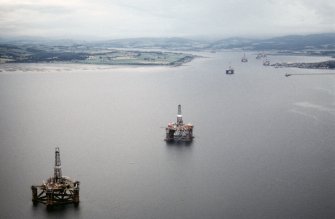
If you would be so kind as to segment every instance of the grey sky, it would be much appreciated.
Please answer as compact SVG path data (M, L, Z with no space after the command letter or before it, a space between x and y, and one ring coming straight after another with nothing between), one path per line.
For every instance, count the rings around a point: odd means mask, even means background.
M137 37L227 37L235 36L256 37L273 36L291 34L301 34L325 32L335 32L335 0L329 0L90 0L0 0L0 37L17 36L31 36L61 38L102 39Z

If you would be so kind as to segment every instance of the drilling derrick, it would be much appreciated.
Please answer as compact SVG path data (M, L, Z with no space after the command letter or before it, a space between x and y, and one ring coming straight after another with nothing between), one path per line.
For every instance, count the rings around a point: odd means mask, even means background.
M182 115L181 110L181 105L178 105L178 109L177 122L178 125L183 125Z
M193 125L191 124L184 124L183 121L181 110L181 105L178 105L177 123L169 123L167 127L166 128L166 136L165 141L170 142L191 142L193 139Z
M54 176L49 178L41 185L35 186L31 186L32 192L32 200L35 207L39 203L45 204L49 208L53 206L69 204L73 203L77 207L79 203L79 181L75 181L66 176L62 176L61 164L60 157L60 151L58 147L55 150L55 157Z
M60 154L60 152L58 146L55 150L55 159L54 176L54 181L55 179L54 183L59 183L62 177L61 167Z

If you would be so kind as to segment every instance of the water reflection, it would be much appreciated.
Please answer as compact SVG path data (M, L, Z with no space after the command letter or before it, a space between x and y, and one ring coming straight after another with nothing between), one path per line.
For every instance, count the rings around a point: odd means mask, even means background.
M189 142L183 142L177 141L179 142L166 142L166 145L171 148L191 148L193 144L193 141Z
M41 214L49 218L69 218L67 217L73 218L77 218L79 215L80 217L80 206L76 207L72 205L65 205L53 206L52 208L48 208L44 205L42 204L40 204L36 206L32 206L32 216L35 217L39 217Z

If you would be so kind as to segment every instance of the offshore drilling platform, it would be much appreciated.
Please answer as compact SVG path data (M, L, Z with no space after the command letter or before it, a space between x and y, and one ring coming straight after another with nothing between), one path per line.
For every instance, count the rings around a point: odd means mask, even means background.
M34 207L39 203L46 204L47 208L51 208L52 206L69 204L73 203L77 207L79 203L79 181L74 181L67 177L62 175L60 156L60 151L57 146L55 149L55 157L54 176L49 178L48 178L46 182L43 181L43 184L38 186L31 186L32 192L32 200Z
M167 127L166 128L166 136L165 141L170 142L191 142L193 139L193 125L191 124L184 124L183 122L181 110L181 105L178 105L178 109L177 122L175 123L169 123Z

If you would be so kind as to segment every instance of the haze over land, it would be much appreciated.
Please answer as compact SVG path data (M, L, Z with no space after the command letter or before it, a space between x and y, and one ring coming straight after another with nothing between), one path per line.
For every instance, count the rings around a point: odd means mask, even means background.
M228 49L259 50L257 51L278 50L287 53L294 53L298 51L303 54L311 55L335 56L335 2L331 0L323 0L315 2L310 0L284 0L276 1L258 0L254 1L238 0L214 0L204 1L196 0L192 1L176 0L167 1L161 0L99 0L95 1L81 0L0 0L0 63L9 62L69 62L92 64L116 64L179 65L192 60L193 56L189 54L173 53L159 53L164 50L183 51L209 51L213 52ZM146 53L137 49L154 50L158 53ZM126 52L114 49L133 50Z
M212 0L204 1L196 0L192 1L174 0L167 1L163 0L98 0L94 1L82 0L0 0L0 38L16 38L38 37L56 39L72 39L101 40L123 38L146 37L156 37L213 38L218 39L236 36L265 38L277 36L296 34L306 34L326 32L335 32L335 2L331 0L321 0L317 1L307 0L282 0L278 1L258 0L253 1L239 0Z
M196 56L190 53L198 51L212 52L230 50L247 51L266 51L273 54L280 55L305 55L335 57L335 33L327 33L329 34L296 35L259 40L243 38L231 38L213 41L207 40L194 40L182 38L139 38L112 40L89 42L84 42L69 40L25 40L0 40L0 63L60 63L58 62L89 64L126 65L155 65L178 66L193 60ZM319 68L334 68L335 64L334 59L328 62L307 64L302 65L297 63L296 67ZM289 66L282 62L280 66ZM278 64L273 65L278 66Z

